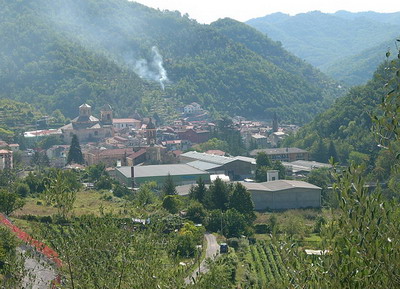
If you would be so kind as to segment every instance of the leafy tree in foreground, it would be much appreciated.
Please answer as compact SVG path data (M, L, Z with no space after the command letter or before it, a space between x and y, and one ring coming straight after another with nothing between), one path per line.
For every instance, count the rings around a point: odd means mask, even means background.
M73 135L71 142L71 143L67 158L67 164L75 163L78 164L84 164L84 160L79 142L77 135Z
M62 288L70 289L85 288L113 288L117 289L140 288L182 288L184 277L172 258L166 253L171 251L174 245L166 234L162 234L158 228L149 227L143 231L137 230L132 234L133 228L124 221L109 216L101 217L85 216L75 220L67 226L57 225L43 226L40 231L43 238L49 241L49 245L58 252L64 264L65 270Z
M0 284L1 288L21 288L21 280L23 276L22 262L23 262L22 258L18 258L16 250L17 242L15 237L8 228L0 226Z
M372 192L369 191L364 179L365 167L353 164L350 168L336 174L336 182L334 186L334 192L338 195L339 209L332 213L333 219L326 225L321 228L322 248L324 256L313 258L308 257L297 247L287 243L281 248L287 261L291 282L285 287L314 288L400 288L400 241L398 234L400 227L400 210L397 202L393 200L389 201L384 199L379 189ZM393 144L400 140L400 117L398 113L400 106L400 76L399 61L397 60L391 63L389 70L394 70L394 78L388 81L389 93L382 98L382 115L374 116L375 128L381 146L392 151ZM394 167L398 166L398 162Z

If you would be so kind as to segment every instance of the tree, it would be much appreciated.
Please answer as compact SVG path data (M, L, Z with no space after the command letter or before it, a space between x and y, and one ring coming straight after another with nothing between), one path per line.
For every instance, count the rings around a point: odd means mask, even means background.
M236 183L234 186L233 192L230 198L229 204L229 208L234 209L235 209L240 213L246 216L247 219L250 225L253 221L254 221L256 217L254 213L254 204L252 200L250 192L240 183Z
M101 175L98 180L94 183L94 186L96 190L111 190L112 188L112 179L107 175Z
M277 170L278 171L279 179L285 179L286 175L286 169L284 165L283 166L282 162L278 161L274 161L273 164L272 168L273 170Z
M17 177L16 175L16 171L13 169L3 169L5 170L0 170L0 188L3 187L8 188L13 184Z
M46 189L44 193L44 198L47 205L51 205L57 208L58 213L61 217L65 219L67 215L73 208L74 203L76 199L76 195L77 189L76 184L68 180L68 175L59 169L56 173L56 176L49 180L51 181L46 185Z
M129 188L124 185L122 185L118 183L117 182L114 186L113 191L113 195L117 197L121 198L128 195L132 194L132 192Z
M272 164L268 156L265 152L260 152L257 154L256 161L257 167L263 167L261 166L271 167L272 165Z
M169 238L162 231L164 227L158 228L160 224L148 225L145 230L136 229L133 234L134 227L131 222L108 215L102 217L88 216L76 217L68 226L55 224L39 226L39 233L59 255L63 262L63 288L113 288L117 289L134 288L183 288L183 276L176 267L173 259L169 253L176 247L175 238Z
M203 224L206 218L207 214L207 212L202 204L197 202L192 202L194 203L191 203L187 210L186 215L185 217L190 220L197 224Z
M317 186L322 188L322 193L321 191L322 199L322 203L324 204L328 204L332 206L334 205L335 201L336 200L329 195L327 195L328 191L328 185L332 184L333 180L331 176L331 173L329 168L321 168L317 169L313 169L308 175L306 179L306 181Z
M68 154L67 160L67 164L75 163L78 164L84 164L84 160L79 142L77 135L74 134L72 138L70 148Z
M177 195L166 195L163 200L162 207L172 214L175 214L179 212L180 202Z
M373 192L367 187L365 178L366 170L365 163L358 165L353 161L349 168L342 170L335 168L335 181L333 188L338 200L338 209L332 212L332 218L326 225L321 228L321 248L326 256L312 259L312 263L305 260L310 259L296 246L284 244L281 251L287 261L288 270L292 284L285 287L314 288L400 288L400 276L398 268L400 267L400 240L396 237L400 228L400 210L397 202L392 200L385 200L379 188ZM394 144L399 141L400 131L400 118L398 112L400 105L400 65L399 60L393 60L384 72L389 79L388 74L394 73L386 85L389 91L382 99L381 112L373 116L374 130L383 149L392 150ZM394 169L399 163L393 165Z
M217 209L226 210L228 209L229 201L229 187L222 179L218 178L213 182L212 182L209 188L206 193L205 200L206 205L210 208L213 209Z
M37 166L39 169L40 170L45 167L49 167L50 165L50 161L45 151L40 152L36 150L31 160L31 164Z
M337 150L336 152L336 147L332 139L329 144L328 151L328 159L333 158L334 162L336 163L340 161L338 157Z
M29 186L25 183L18 183L16 186L15 191L19 196L23 198L28 197L26 196L30 193L30 189Z
M205 185L205 183L201 177L197 180L196 184L197 182L196 186L192 186L190 190L190 197L202 203L204 202L204 200L206 193L207 189Z
M135 201L141 206L145 206L149 204L151 204L155 202L156 198L155 192L153 191L157 186L156 182L147 182L143 184L142 184L135 194L134 197Z
M242 214L235 209L229 209L222 216L223 232L225 236L229 238L234 237L240 237L243 235L247 235L248 231L248 220L246 220L246 216Z
M23 207L25 203L16 193L7 191L8 190L0 189L0 212L5 213L3 214L9 215L16 210L17 210Z
M327 153L328 155L327 149L321 137L314 144L315 147L312 154L314 160L318 162L322 162L325 163L329 160L328 159Z
M216 138L212 138L205 142L194 146L195 149L199 149L200 151L215 150L220 150L225 152L229 150L229 146L227 142Z
M164 195L176 195L177 193L175 184L173 179L171 175L169 174L168 174L166 179L163 185L162 191Z
M267 166L261 166L256 169L255 178L255 180L258 182L266 182L267 180L267 173L271 168Z
M21 281L24 276L23 263L24 259L17 255L16 246L17 248L17 240L14 234L7 228L0 226L0 281L2 288L22 288ZM2 276L6 276L3 280Z

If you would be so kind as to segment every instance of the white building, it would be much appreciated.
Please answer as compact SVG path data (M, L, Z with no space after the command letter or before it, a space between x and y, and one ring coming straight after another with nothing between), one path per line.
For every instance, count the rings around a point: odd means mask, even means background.
M187 114L195 114L202 111L203 110L199 104L195 102L194 102L190 104L185 106L184 109L184 113Z
M113 121L113 127L116 129L127 129L125 128L132 129L140 129L142 124L140 120L135 119L131 118L114 118Z

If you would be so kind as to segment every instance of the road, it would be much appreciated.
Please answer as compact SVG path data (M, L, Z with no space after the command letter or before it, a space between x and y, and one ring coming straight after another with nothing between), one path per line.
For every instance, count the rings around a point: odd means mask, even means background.
M219 252L219 246L217 242L216 237L212 234L207 232L204 236L206 240L207 243L207 247L205 257L202 261L200 265L200 267L198 267L194 270L193 274L185 279L185 283L188 284L193 283L193 279L195 279L198 277L199 273L202 274L207 273L209 269L207 268L207 264L206 259L210 259L214 260L217 256Z

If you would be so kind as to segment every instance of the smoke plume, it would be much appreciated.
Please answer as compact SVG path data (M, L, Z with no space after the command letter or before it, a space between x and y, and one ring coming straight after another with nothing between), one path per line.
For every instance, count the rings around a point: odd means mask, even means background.
M168 80L167 73L163 65L163 59L158 50L156 46L152 46L152 60L153 61L149 62L145 59L138 60L135 64L134 71L141 77L147 79L153 80L159 82L163 91L165 87L165 84Z

